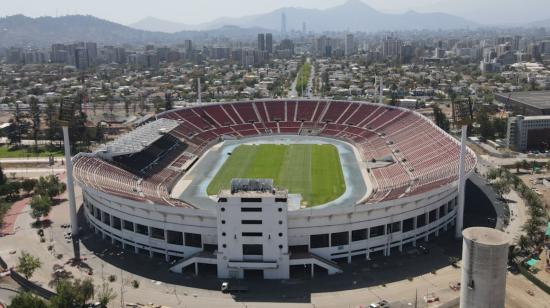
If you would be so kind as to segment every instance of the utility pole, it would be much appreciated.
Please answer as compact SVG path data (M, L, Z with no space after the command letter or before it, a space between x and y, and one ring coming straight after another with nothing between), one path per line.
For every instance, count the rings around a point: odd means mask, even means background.
M62 126L64 141L64 148L66 172L67 188L69 200L69 208L71 227L71 234L75 261L80 261L80 252L78 230L79 232L75 197L73 175L73 168L71 156L69 134L68 130L69 128L69 124L74 120L74 104L71 102L65 102L61 102L59 119Z

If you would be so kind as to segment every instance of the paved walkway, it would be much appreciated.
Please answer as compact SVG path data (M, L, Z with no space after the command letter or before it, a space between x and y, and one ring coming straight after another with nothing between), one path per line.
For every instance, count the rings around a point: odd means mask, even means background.
M516 243L519 238L522 233L523 235L522 227L528 218L528 211L524 201L519 195L516 191L512 190L510 193L503 195L508 200L508 205L510 212L510 219L509 224L504 231L511 236L512 243Z
M15 233L15 224L17 219L20 214L24 212L26 207L30 202L31 198L29 197L20 200L14 203L11 207L6 214L4 218L4 222L0 231L0 235L6 235Z

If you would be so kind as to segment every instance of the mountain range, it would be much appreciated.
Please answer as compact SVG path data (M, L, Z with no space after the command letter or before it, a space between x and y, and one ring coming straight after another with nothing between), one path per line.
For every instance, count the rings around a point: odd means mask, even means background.
M281 30L281 17L283 13L286 15L287 29L301 29L304 21L309 29L313 29L318 32L327 31L369 31L415 29L427 29L431 30L475 27L479 24L463 18L443 13L421 13L410 11L400 14L388 14L376 10L360 0L350 0L343 4L323 10L293 7L281 8L267 13L234 18L223 17L203 24L191 25L149 17L129 25L134 28L151 31L159 31L172 33L184 30L210 30L226 25L232 25L242 27L261 27L277 31Z
M87 15L71 15L59 17L44 17L32 18L21 15L0 18L0 47L21 46L48 46L53 43L68 43L78 41L91 41L106 45L135 44L172 44L177 42L181 43L186 39L195 39L207 37L231 37L237 39L247 39L254 36L258 33L267 31L267 29L254 27L248 28L243 28L235 26L224 26L214 29L202 31L182 31L175 33L170 33L140 30Z
M413 11L397 14L390 14L377 11L360 0L350 0L344 4L323 10L290 7L278 9L268 13L237 18L220 18L210 22L198 25L188 25L176 22L169 22L153 18L148 18L137 23L127 26L88 15L70 15L58 17L41 17L33 18L22 15L16 15L0 18L0 47L19 46L47 46L53 43L66 43L78 41L93 41L103 44L168 44L181 43L185 39L203 39L207 37L224 37L248 40L253 39L258 32L273 32L277 35L281 25L281 16L285 13L288 30L301 29L303 21L307 24L307 28L316 32L331 31L361 31L368 32L417 29L438 30L481 27L481 25L463 18L443 13L420 13ZM523 25L531 27L550 27L550 19Z

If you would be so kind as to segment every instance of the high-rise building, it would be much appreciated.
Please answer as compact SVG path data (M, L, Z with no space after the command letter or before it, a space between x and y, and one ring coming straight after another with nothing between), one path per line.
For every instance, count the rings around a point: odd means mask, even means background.
M348 56L353 55L355 52L354 47L355 49L354 39L353 34L347 34L345 40L345 55Z
M266 47L265 34L261 33L259 35L258 33L257 44L257 49L263 51L267 50L266 49Z
M400 55L401 45L402 45L402 41L394 37L392 36L394 35L389 35L383 40L382 45L382 54L384 58L390 57L394 57Z
M192 58L193 50L192 41L190 40L185 40L184 42L185 56L187 59L191 59Z
M90 67L90 63L87 48L77 47L75 50L74 55L74 59L75 65L78 70L86 70Z
M265 36L265 44L266 50L268 54L272 54L273 52L273 38L271 33L266 33Z
M307 31L306 22L302 22L302 33L304 33L304 35Z
M287 31L287 26L286 13L284 12L282 12L281 17L281 33L282 35L286 35Z
M88 56L88 60L90 64L90 65L94 65L97 61L98 55L97 43L93 42L86 42L85 45L84 45L87 51Z

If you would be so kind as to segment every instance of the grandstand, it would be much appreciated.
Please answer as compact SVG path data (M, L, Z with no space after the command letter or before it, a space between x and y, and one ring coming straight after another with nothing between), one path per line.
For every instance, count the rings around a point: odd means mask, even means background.
M143 141L143 129L105 146L102 151L119 147L122 142L139 146L131 154L117 155L113 160L101 162L107 167L88 170L100 177L103 172L120 167L131 172L126 175L131 179L122 178L123 183L135 182L128 193L143 191L142 187L148 184L146 171L150 169L156 172L168 169L175 172L164 172L171 177L177 176L178 169L173 164L180 165L189 158L200 156L203 151L224 137L244 138L254 136L277 134L308 135L307 130L316 127L315 134L347 141L356 146L366 161L389 160L393 163L371 170L376 185L375 192L367 202L372 203L412 195L442 186L456 180L458 167L459 144L420 115L409 110L356 102L332 101L256 101L204 106L170 111L159 115L154 130L160 130L158 122L163 123L166 136L149 132L157 138ZM168 191L172 188L164 180L157 186L159 190ZM106 181L104 186L95 182L95 187L109 192L110 182ZM167 195L159 191L154 199L166 199ZM475 160L471 154L467 159L470 170ZM74 162L78 178L80 174L78 157ZM150 168L156 164L166 168ZM142 195L146 200L150 195Z

